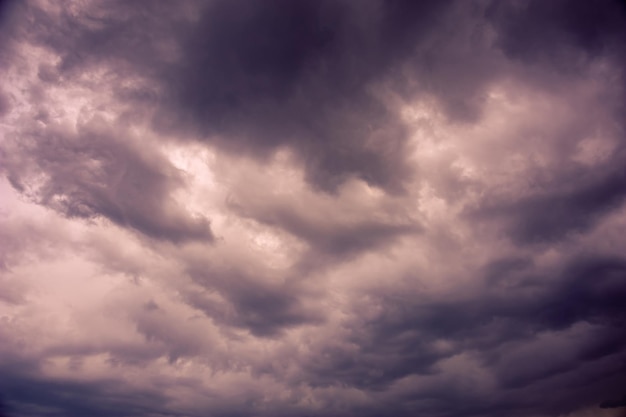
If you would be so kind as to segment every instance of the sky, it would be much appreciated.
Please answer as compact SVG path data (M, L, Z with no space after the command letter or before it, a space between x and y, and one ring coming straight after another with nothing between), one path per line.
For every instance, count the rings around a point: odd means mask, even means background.
M162 1L26 0L0 3L0 416L5 417L624 417L626 408L626 5L612 0L432 0L190 0Z

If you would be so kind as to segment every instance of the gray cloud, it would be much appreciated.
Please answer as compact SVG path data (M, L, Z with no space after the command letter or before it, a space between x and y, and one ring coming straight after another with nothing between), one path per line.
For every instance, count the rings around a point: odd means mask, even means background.
M34 126L32 131L16 140L4 153L6 176L16 189L29 194L37 202L53 208L70 217L91 219L98 216L102 216L121 226L135 229L151 237L170 240L175 242L187 239L212 239L208 221L201 218L195 219L185 214L169 196L172 189L183 184L183 178L167 161L154 152L142 151L132 144L130 137L119 137L124 131L109 131L105 121L95 119L78 126L75 133L64 127L51 125L41 128ZM39 185L42 174L46 177Z
M263 3L218 0L210 2L16 2L2 12L0 119L1 184L0 236L0 390L7 414L30 416L327 416L441 416L576 416L592 407L610 414L624 385L626 298L625 218L624 63L625 8L618 2L469 1L424 2L369 0L364 2L271 0Z
M600 408L611 408L626 407L626 397L622 397L622 399L618 400L606 400L604 401L600 404Z
M258 282L255 276L247 276L243 273L235 271L230 272L191 270L191 275L201 286L202 290L190 291L187 297L189 303L202 311L208 316L224 325L246 328L254 335L264 337L274 337L278 335L284 330L296 326L315 323L321 321L321 312L312 311L303 304L301 299L307 294L295 284L286 283L282 285L269 285ZM207 291L218 291L224 297L224 301L216 301L202 295Z

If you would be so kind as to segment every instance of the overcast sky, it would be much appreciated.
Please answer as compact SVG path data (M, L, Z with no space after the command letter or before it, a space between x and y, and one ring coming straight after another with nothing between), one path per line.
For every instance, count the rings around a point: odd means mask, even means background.
M626 415L626 9L618 0L487 1L318 0L34 1L3 2L0 8L0 415L14 417L549 417L614 417Z

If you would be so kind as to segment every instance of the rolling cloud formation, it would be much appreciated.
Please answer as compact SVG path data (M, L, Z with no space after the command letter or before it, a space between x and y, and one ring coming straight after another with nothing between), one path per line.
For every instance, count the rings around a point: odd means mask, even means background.
M0 22L0 415L29 417L284 416L424 416L615 417L623 414L626 374L626 7L619 1L509 1L299 0L63 1L30 0L1 3Z

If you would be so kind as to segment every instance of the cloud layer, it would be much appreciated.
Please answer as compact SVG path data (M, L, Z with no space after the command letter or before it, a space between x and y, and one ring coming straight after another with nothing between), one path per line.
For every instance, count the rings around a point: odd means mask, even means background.
M626 172L625 103L626 9L617 1L294 1L124 2L34 0L4 3L0 9L0 173L0 376L0 415L17 416L447 416L617 416L622 412L626 370Z

